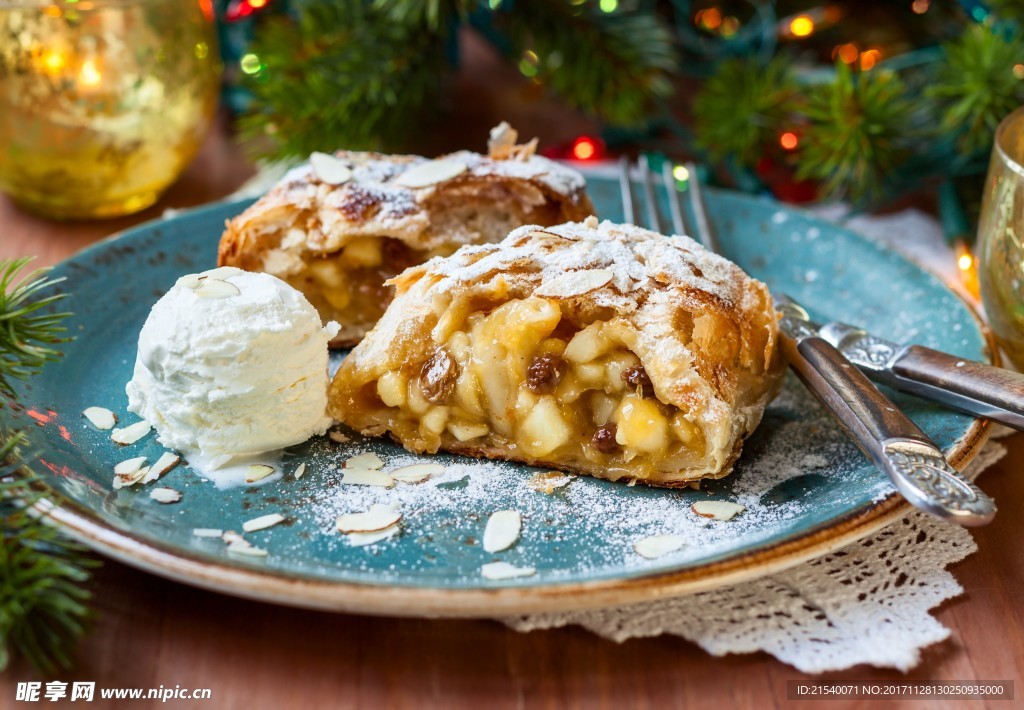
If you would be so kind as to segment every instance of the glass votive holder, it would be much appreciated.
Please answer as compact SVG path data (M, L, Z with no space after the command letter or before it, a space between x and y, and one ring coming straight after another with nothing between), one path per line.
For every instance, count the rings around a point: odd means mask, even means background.
M979 282L982 300L992 329L1001 348L1018 369L1024 370L1024 106L1004 118L997 130L984 190L977 240L979 257Z
M211 0L0 0L0 189L25 208L46 217L60 219L109 217L136 212L152 204L189 164L206 136L215 112L222 68L217 50Z

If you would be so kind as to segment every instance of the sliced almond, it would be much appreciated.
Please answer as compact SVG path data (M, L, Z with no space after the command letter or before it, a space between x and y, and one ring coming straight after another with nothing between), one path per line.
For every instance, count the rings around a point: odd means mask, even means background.
M745 506L738 504L726 501L705 500L696 502L691 506L691 510L699 516L722 521L726 521L731 519L736 515L745 510Z
M181 277L176 281L176 285L191 290L197 289L203 283L203 278L198 274L188 274Z
M195 528L192 533L194 537L209 538L221 538L224 533L221 529L205 528Z
M251 556L256 556L260 557L267 556L268 552L264 549L258 548L249 544L242 545L238 544L229 544L226 550L230 553Z
M101 430L108 430L113 428L117 422L117 417L111 410L101 407L87 407L82 413L87 419L91 423L97 428Z
M376 486L389 488L394 486L394 479L386 473L381 471L361 468L350 469L346 468L343 472L342 484Z
M307 468L306 463L303 462L298 465L293 472L293 478L296 480L300 479L305 473Z
M441 464L422 463L403 466L392 470L389 474L394 480L406 483L419 483L426 480L431 476L443 474L445 469Z
M282 522L286 519L285 516L279 513L272 513L243 522L243 532L252 532L268 528Z
M234 284L220 279L210 278L206 278L202 282L194 291L197 297L212 299L220 299L238 296L242 293Z
M378 455L371 452L367 452L351 457L344 462L344 468L360 468L374 470L382 468L384 464Z
M276 469L272 466L265 464L253 464L248 467L245 479L245 483L254 483L267 477L274 473Z
M347 443L350 441L350 437L341 432L332 430L328 432L329 438L337 443Z
M313 152L310 156L310 163L314 172L320 181L333 185L339 185L348 182L352 177L352 171L344 162L333 155L321 152Z
M648 559L655 559L662 556L676 551L685 545L685 540L682 536L674 535L655 535L636 541L633 545L633 549L640 555Z
M174 489L165 487L155 487L150 492L150 498L160 503L167 504L174 503L180 501L183 495L178 491Z
M452 179L469 169L464 162L450 158L444 158L418 164L406 171L397 178L395 183L402 186L413 188L422 188Z
M522 525L520 512L513 510L502 510L494 513L490 516L486 525L483 537L483 547L485 551L493 553L507 549L516 543L519 537Z
M121 445L130 445L135 443L147 435L151 430L151 425L147 422L143 420L132 424L126 427L113 429L111 436L112 441Z
M372 506L368 512L344 514L338 517L336 523L337 529L342 533L365 532L376 532L392 526L398 522L402 517L401 513L390 510L387 506L378 505Z
M237 544L242 545L246 545L250 544L242 535L234 531L229 530L222 533L221 537L224 542L230 545Z
M361 532L351 533L346 536L349 544L355 547L370 545L392 537L400 532L400 527L397 523L380 531L368 532Z
M122 476L136 473L144 466L147 459L145 456L140 456L122 461L115 465L114 469L114 473Z
M157 480L163 475L175 467L181 461L181 457L171 452L164 452L156 462L150 467L150 471L142 482L149 483Z
M535 568L531 567L518 567L506 562L499 561L485 564L481 567L481 574L485 579L494 580L501 580L532 576L536 574Z
M535 473L528 481L527 484L532 490L550 495L554 493L555 491L568 485L576 477L571 474L555 471Z
M131 473L123 474L116 474L113 481L113 487L115 490L127 487L131 487L146 477L149 471L149 467L143 467Z
M564 274L544 283L533 292L535 296L565 299L583 295L604 286L610 282L613 276L612 271L605 269L592 269L588 270L575 271Z

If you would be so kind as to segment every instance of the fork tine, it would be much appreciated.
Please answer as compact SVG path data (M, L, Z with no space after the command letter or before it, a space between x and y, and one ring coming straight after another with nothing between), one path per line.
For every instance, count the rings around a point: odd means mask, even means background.
M662 182L668 197L674 233L680 235L687 234L687 227L683 213L678 189L677 188L672 166L670 162L666 160L662 166Z
M661 218L657 208L657 203L654 189L652 173L650 169L648 158L645 154L641 154L638 160L638 164L641 174L643 191L646 203L646 208L648 219L648 228L659 233L663 232Z
M704 201L696 165L689 161L685 166L689 172L689 201L694 217L696 232L693 236L707 248L717 254L721 254L720 244L707 216L706 204Z
M619 178L624 216L624 222L628 224L635 224L635 203L631 187L630 166L630 162L628 156L624 155L619 158Z

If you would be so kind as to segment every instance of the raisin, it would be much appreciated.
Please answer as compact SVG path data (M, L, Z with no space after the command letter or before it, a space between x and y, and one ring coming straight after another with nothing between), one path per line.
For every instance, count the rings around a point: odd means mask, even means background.
M619 448L616 438L616 425L610 423L597 429L592 438L592 444L597 451L606 454L610 454L616 452Z
M627 368L622 371L622 378L629 386L635 390L643 397L650 398L655 396L653 385L648 374L642 365L640 366Z
M567 369L567 362L559 356L554 354L543 354L535 357L528 369L526 384L531 391L538 394L548 394L552 392L561 380Z
M444 404L453 391L460 372L459 366L447 349L440 347L434 353L423 365L420 374L420 388L425 398L430 402L436 404Z

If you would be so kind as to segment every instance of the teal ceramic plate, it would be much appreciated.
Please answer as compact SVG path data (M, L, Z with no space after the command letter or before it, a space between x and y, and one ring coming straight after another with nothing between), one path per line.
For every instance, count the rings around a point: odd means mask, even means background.
M673 491L627 486L581 477L548 494L530 487L535 470L520 465L483 463L455 456L437 456L446 472L425 482L386 489L341 484L337 467L342 458L361 451L376 451L390 468L417 459L388 442L354 437L346 444L320 438L290 451L281 465L286 474L305 461L307 473L298 481L289 475L263 486L220 490L183 465L166 475L159 484L182 492L182 502L166 506L149 498L149 487L112 489L112 468L118 461L143 454L154 460L162 450L152 435L124 450L82 418L84 408L103 405L129 423L124 387L131 375L138 333L152 305L181 274L212 268L224 221L248 206L246 201L205 207L141 226L86 250L55 268L70 296L62 305L74 312L64 358L18 389L17 403L0 409L0 415L24 431L40 457L35 465L54 503L53 519L101 552L156 573L220 591L304 606L399 615L497 615L615 604L711 587L786 567L867 534L907 510L883 475L873 468L792 377L770 408L731 476L693 490ZM814 313L868 325L882 337L920 343L974 359L987 358L987 339L968 307L936 278L882 247L842 229L769 202L726 192L711 192L708 200L724 248L743 268L806 304ZM983 442L982 423L913 398L897 397L897 402L962 468ZM397 501L404 515L400 535L371 545L355 546L333 526L337 515ZM246 536L269 555L259 558L229 553L220 539L195 536L197 527L241 531L244 520L280 512L286 522ZM489 514L502 508L521 511L523 534L515 547L493 555L483 551L480 540ZM737 501L747 510L728 522L700 518L691 511L692 502L705 499ZM679 535L685 544L675 552L653 560L637 555L632 543L655 534ZM621 219L615 183L593 177L590 189L602 217ZM481 566L494 560L536 570L533 575L497 581L482 578Z

